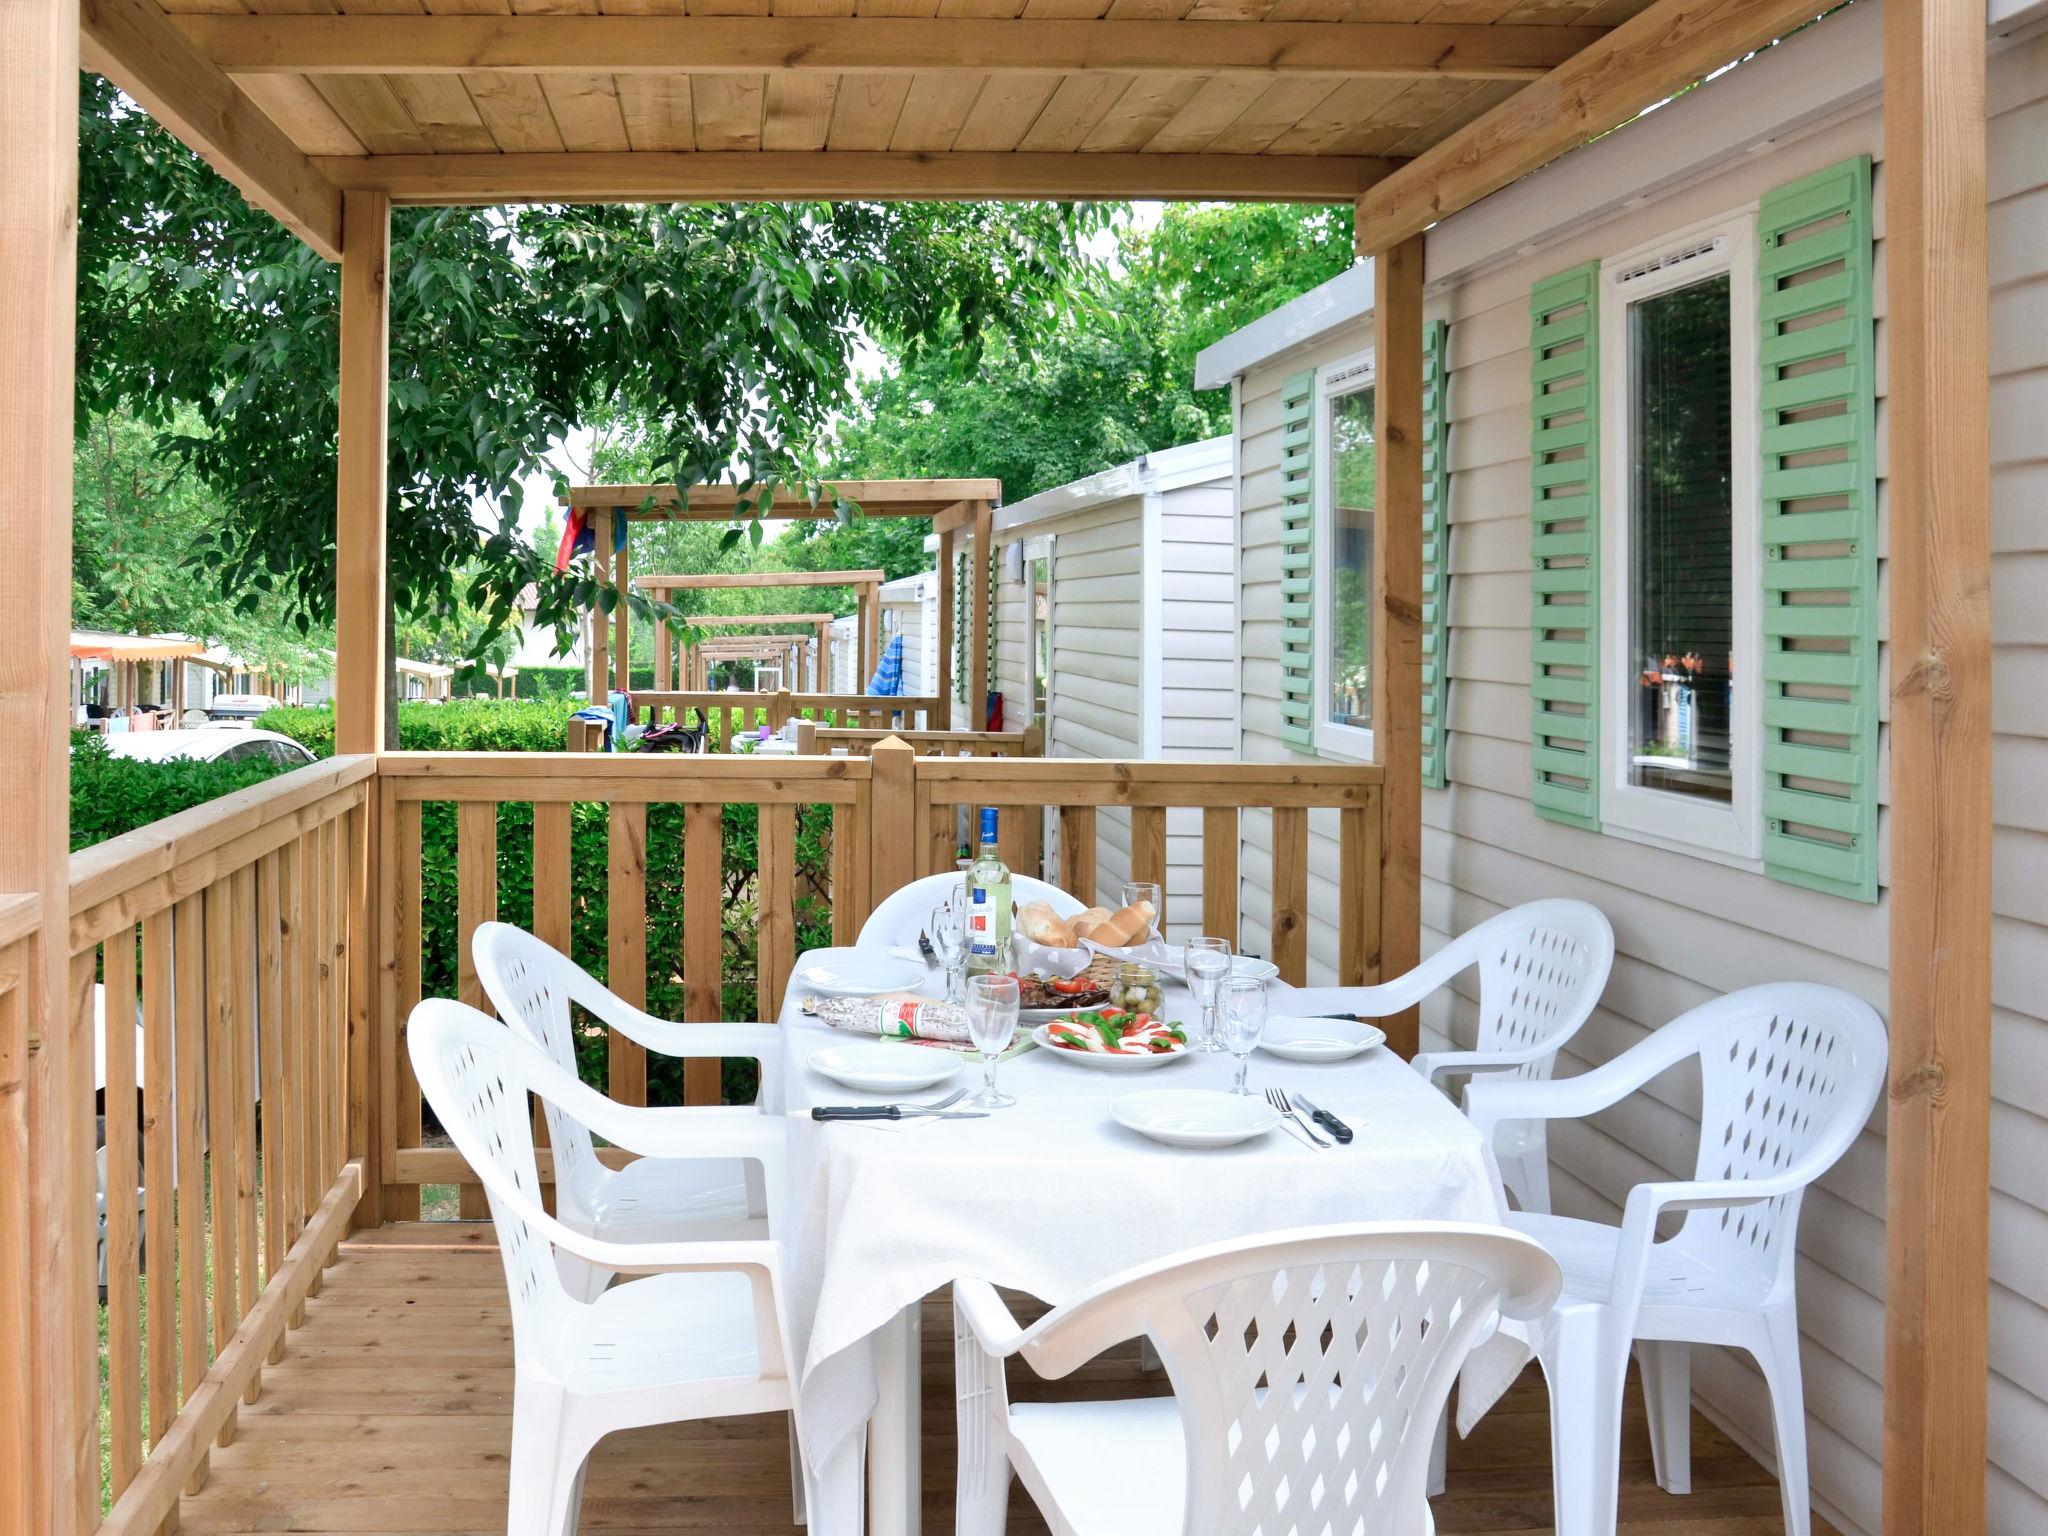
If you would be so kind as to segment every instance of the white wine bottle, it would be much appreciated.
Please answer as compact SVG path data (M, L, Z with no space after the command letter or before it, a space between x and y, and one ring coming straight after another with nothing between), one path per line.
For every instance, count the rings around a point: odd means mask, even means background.
M1011 969L1011 939L1013 920L1011 873L998 852L998 809L986 806L980 810L979 852L966 873L965 883L968 906L968 948L965 965L967 975L1005 973Z

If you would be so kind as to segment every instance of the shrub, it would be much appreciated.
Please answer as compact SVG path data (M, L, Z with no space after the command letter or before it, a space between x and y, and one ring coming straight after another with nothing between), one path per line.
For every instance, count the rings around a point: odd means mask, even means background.
M272 762L247 761L227 763L177 759L155 762L112 757L101 737L92 733L74 732L71 765L71 846L74 850L90 846L287 771Z
M456 700L446 703L404 702L398 708L400 749L407 751L564 751L567 746L567 720L576 704L569 701L535 700L492 700ZM285 707L268 711L258 719L257 727L289 736L322 758L334 755L334 716L333 709Z

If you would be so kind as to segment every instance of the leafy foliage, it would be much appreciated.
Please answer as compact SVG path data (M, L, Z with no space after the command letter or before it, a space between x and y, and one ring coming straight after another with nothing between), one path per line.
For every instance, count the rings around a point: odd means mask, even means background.
M285 770L274 762L247 760L229 763L178 759L151 761L112 757L107 751L104 739L94 733L74 732L71 762L70 846L74 850L91 846L218 797L261 782Z
M551 700L492 700L456 700L444 703L405 702L398 708L399 749L406 751L485 752L520 751L557 752L567 750L567 718L573 704ZM322 759L334 753L335 714L331 708L283 708L266 711L257 721L258 728L290 736Z
M853 349L863 334L914 360L938 340L969 365L990 339L1033 332L1057 306L1087 213L1066 206L798 204L405 210L394 215L391 271L390 579L397 612L417 616L465 604L480 615L479 648L510 623L521 590L537 587L542 623L562 625L595 602L609 611L620 598L580 568L561 578L517 525L521 480L547 471L547 450L585 415L625 400L649 423L665 470L686 480L739 477L773 486L810 478L817 432L850 402ZM338 303L337 274L94 75L82 80L78 390L82 416L126 405L223 498L213 536L195 544L230 593L282 593L293 619L310 627L331 617L333 602Z

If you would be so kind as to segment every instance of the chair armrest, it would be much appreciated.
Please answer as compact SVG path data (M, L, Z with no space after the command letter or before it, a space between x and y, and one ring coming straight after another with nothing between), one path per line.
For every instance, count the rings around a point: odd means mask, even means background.
M1800 1187L1806 1180L1780 1175L1752 1180L1686 1180L1649 1182L1632 1187L1627 1198L1616 1248L1609 1302L1631 1328L1641 1298L1651 1252L1656 1243L1656 1222L1663 1212L1759 1204Z
M532 1091L611 1144L643 1156L676 1159L741 1159L761 1162L771 1179L779 1175L786 1146L786 1128L782 1117L761 1114L749 1107L649 1108L621 1104L589 1087L535 1050L527 1064Z
M1014 1354L1023 1341L1026 1331L1019 1325L993 1285L978 1278L961 1278L952 1282L956 1317L970 1330L979 1346L992 1357L1002 1359Z
M772 1023L678 1022L658 1018L616 996L608 989L592 981L573 990L573 1000L602 1022L649 1051L676 1059L751 1058L760 1066L760 1104L773 1113L782 1111L780 1072L781 1026Z
M1468 1119L1490 1140L1495 1127L1506 1121L1581 1118L1611 1107L1690 1052L1685 1044L1674 1037L1660 1037L1661 1031L1591 1071L1573 1077L1541 1080L1479 1076L1465 1088L1465 1111Z
M1508 1069L1538 1061L1554 1053L1557 1047L1551 1043L1528 1048L1496 1051L1454 1050L1419 1053L1410 1059L1410 1066L1428 1082L1434 1083L1438 1075L1448 1072L1484 1073Z

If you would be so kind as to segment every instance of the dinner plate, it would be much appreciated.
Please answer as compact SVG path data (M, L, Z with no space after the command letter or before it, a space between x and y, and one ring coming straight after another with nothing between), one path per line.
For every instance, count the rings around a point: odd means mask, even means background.
M1032 1037L1040 1048L1052 1057L1080 1066L1112 1071L1147 1070L1179 1061L1194 1053L1191 1047L1170 1053L1117 1054L1078 1051L1054 1045L1049 1036L1049 1025L1042 1024L1032 1031Z
M931 1086L957 1074L962 1064L961 1057L946 1051L912 1045L878 1042L862 1042L817 1050L808 1057L808 1064L819 1073L849 1088L882 1093L913 1091Z
M916 989L926 982L928 974L922 964L884 953L850 953L828 961L820 961L799 967L793 976L798 988L830 995L857 997L878 995L894 991Z
M1230 978L1269 981L1276 979L1279 973L1277 965L1267 959L1245 956L1234 956L1229 974Z
M1384 1031L1374 1025L1347 1019L1292 1016L1280 1016L1269 1019L1258 1047L1273 1055L1293 1060L1320 1062L1338 1061L1358 1055L1383 1043L1386 1038Z
M1110 1114L1120 1125L1167 1145L1185 1147L1216 1147L1241 1143L1269 1132L1280 1123L1280 1116L1263 1098L1202 1089L1159 1089L1126 1094L1111 1103Z

